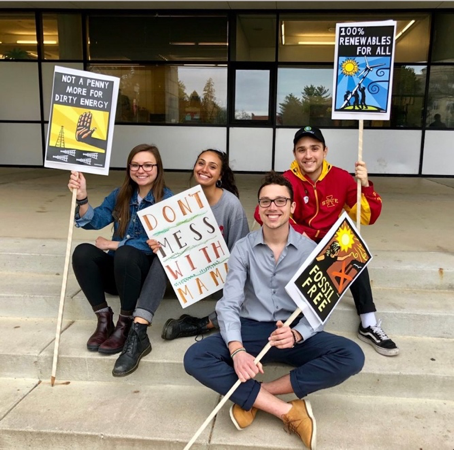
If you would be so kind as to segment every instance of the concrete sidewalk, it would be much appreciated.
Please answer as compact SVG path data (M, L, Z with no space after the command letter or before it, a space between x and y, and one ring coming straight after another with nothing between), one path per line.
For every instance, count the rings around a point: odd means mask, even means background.
M363 227L361 231L371 250L398 251L437 251L450 253L454 252L453 226L454 220L454 179L440 179L389 177L371 177L377 191L383 198L383 211L376 225L368 227ZM0 168L0 209L2 213L0 236L6 237L53 239L66 239L67 234L71 194L67 188L68 172L49 169L36 169ZM87 183L90 201L94 205L99 204L107 194L123 181L124 175L123 171L111 171L108 177L87 174ZM240 198L252 225L257 191L263 175L252 175L238 174L236 178L240 193ZM167 172L166 177L167 184L176 194L189 187L189 173ZM76 229L73 236L76 241L88 241L97 237L101 233ZM101 232L103 236L110 237L112 231L108 228Z
M184 352L195 341L191 338L163 342L159 335L165 319L182 313L174 294L167 292L150 331L153 351L143 359L137 371L125 378L112 378L111 371L117 355L106 356L86 351L85 342L95 325L93 314L70 269L57 375L57 385L52 389L49 384L68 226L71 194L67 188L68 172L43 169L0 168L0 330L0 449L140 449L173 450L182 449L219 401L219 396L200 385L185 373L181 362ZM372 177L377 191L383 198L383 213L375 226L361 228L362 233L374 256L370 270L376 304L385 329L401 348L401 354L394 358L383 357L356 338L358 321L351 296L347 294L330 319L327 330L347 336L360 344L366 355L366 365L361 373L339 386L310 396L317 420L319 450L454 450L454 382L454 232L454 179ZM198 450L286 450L303 448L297 437L286 435L279 420L260 412L253 426L239 434L231 423L227 404L192 447ZM87 175L90 203L96 205L123 180L124 172L114 171L108 177ZM237 178L242 202L252 226L257 191L262 176L239 174ZM79 242L93 242L99 234L110 239L111 231L109 227L101 231L74 230L73 246ZM166 173L167 184L176 193L188 187L189 173ZM214 300L205 300L184 311L192 315L204 315L214 308ZM265 368L267 380L283 374L288 368L270 365ZM109 304L118 312L118 298L109 298Z

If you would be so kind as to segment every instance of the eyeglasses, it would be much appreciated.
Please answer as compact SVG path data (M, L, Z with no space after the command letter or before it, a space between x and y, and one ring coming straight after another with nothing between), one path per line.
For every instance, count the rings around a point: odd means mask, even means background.
M258 199L258 204L259 202L260 207L265 208L270 207L273 202L277 207L284 207L287 203L287 202L291 200L290 198L280 197L278 197L274 199L264 198Z
M135 163L131 163L130 165L129 163L130 170L134 172L139 170L141 168L146 172L150 172L152 171L154 167L158 166L158 164L146 163L142 165L140 164Z

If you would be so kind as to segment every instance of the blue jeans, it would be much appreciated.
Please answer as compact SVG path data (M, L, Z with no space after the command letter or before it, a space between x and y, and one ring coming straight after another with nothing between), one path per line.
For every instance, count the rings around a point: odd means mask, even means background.
M358 345L351 340L325 332L320 332L293 348L285 349L279 349L272 347L266 354L261 361L264 365L268 363L283 363L295 367L290 372L290 379L293 390L298 398L302 398L313 392L338 385L350 377L360 372L364 364L364 354ZM220 334L216 334L206 338L192 345L187 351L184 357L184 365L186 372L208 387L224 396L238 380L228 348ZM250 354L256 357L268 342L268 337L276 328L275 322L258 322L247 319L241 319L243 345ZM255 402L260 389L260 383L254 380L250 380L240 384L230 399L245 410L249 410Z

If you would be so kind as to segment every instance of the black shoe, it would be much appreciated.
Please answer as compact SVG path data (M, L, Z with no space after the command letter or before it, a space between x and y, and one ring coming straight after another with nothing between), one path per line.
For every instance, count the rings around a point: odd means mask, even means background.
M395 343L388 337L381 327L381 319L376 326L371 326L364 329L360 323L358 334L359 339L373 346L376 351L382 355L387 356L395 356L399 354L399 349Z
M193 336L197 336L209 333L212 329L208 329L209 317L199 318L193 317L185 314L178 319L168 319L164 325L161 336L165 340L172 340L177 338Z
M122 377L130 374L136 370L142 357L143 357L150 353L152 349L150 341L146 331L147 325L137 323L133 323L130 330L123 349L114 366L112 373L113 377Z
M105 341L111 336L115 329L113 322L113 312L109 306L106 311L96 313L97 319L97 327L94 333L90 337L87 342L87 349L90 351L98 351L101 344Z
M113 354L118 353L122 351L127 338L131 327L133 322L133 316L124 316L120 315L117 322L115 329L109 338L107 339L99 346L98 351L99 353L108 354Z

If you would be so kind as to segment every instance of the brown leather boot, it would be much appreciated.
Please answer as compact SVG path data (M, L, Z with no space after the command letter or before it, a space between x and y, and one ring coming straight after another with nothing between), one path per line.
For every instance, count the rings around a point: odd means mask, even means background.
M97 327L95 331L90 337L87 342L87 349L90 351L98 351L99 346L110 337L114 330L113 317L113 312L109 306L108 311L96 313L97 319L98 320Z
M115 329L109 338L102 343L98 348L98 352L105 354L114 354L120 352L123 348L133 321L133 317L126 317L120 315Z

